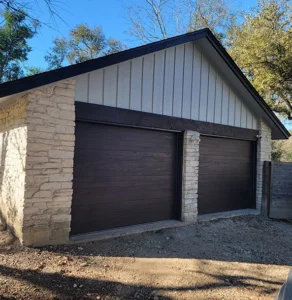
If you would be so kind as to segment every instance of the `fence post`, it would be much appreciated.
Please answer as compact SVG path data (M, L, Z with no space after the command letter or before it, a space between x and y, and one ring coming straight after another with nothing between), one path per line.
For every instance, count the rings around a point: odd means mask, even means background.
M262 203L261 215L268 217L269 216L270 202L270 197L271 179L271 162L269 161L264 161L263 170L263 189L262 198L263 196Z

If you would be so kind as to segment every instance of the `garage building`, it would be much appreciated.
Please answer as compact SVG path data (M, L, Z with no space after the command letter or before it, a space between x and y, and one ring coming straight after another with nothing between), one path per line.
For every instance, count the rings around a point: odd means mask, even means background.
M85 62L6 83L0 85L0 218L22 243L29 246L67 243L73 240L83 240L116 230L125 233L144 224L150 224L152 228L180 222L196 222L198 215L247 210L261 212L263 178L262 173L263 161L271 160L271 139L288 139L289 133L245 77L225 50L208 29L204 29Z

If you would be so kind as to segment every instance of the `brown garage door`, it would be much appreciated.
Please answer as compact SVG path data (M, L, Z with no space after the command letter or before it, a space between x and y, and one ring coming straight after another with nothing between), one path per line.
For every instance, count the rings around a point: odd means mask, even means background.
M198 204L198 210L199 214L203 214L221 212L255 207L254 178L255 175L254 170L254 152L255 147L254 142L247 141L213 137L201 136L200 149L199 169Z
M178 167L179 137L176 133L90 123L82 122L76 122L76 143L74 164L73 197L71 234L78 234L132 225L178 218L177 217L178 183Z

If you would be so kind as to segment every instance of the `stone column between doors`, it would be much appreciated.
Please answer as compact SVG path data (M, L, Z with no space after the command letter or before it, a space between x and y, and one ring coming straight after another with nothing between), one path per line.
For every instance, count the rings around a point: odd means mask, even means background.
M199 157L199 153L200 133L193 131L185 131L183 141L183 160L182 193L182 220L186 222L194 222L197 220L198 212L198 179Z

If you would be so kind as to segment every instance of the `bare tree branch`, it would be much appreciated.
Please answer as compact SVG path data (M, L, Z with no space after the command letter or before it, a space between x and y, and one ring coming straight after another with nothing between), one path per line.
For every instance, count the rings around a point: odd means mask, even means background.
M151 42L167 38L171 36L203 28L208 27L220 38L222 38L224 34L233 24L235 20L235 14L232 5L228 2L226 2L231 0L140 0L138 6L133 0L133 5L126 10L128 19L130 26L128 33L143 42Z
M39 0L31 0L30 2L19 0L0 0L0 9L4 10L7 9L11 11L20 12L25 12L27 18L34 22L36 21L41 24L50 28L56 30L57 26L57 19L65 23L66 23L59 13L59 10L65 10L65 3L57 0L42 0L46 7L49 14L50 19L53 20L54 25L52 25L48 22L42 19L37 18L35 15L35 11L37 11L37 8L40 9L40 5Z

